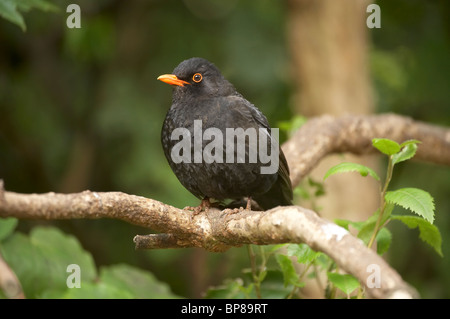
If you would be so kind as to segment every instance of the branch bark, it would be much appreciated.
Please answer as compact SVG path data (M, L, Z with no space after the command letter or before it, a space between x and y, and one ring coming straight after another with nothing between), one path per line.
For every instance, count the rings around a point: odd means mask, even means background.
M359 155L377 153L371 142L373 138L389 138L398 142L402 142L409 139L416 139L422 141L414 158L420 160L432 163L450 166L450 129L416 121L408 117L392 114L384 114L380 115L350 115L335 117L327 115L311 119L298 130L282 147L289 165L292 184L297 185L325 156L335 153L342 153L346 152Z
M315 212L298 206L280 207L264 212L252 211L242 211L234 214L216 209L192 217L190 213L152 199L116 192L101 193L88 191L72 194L22 194L0 190L0 217L13 217L25 219L70 219L83 218L87 219L112 218L149 228L162 234L139 235L134 238L137 249L162 248L201 247L210 251L221 251L246 244L306 243L314 249L326 253L344 270L358 278L365 287L368 295L376 298L417 297L416 291L402 280L400 276L380 257L344 229L319 217ZM291 177L294 187L326 155L338 152L349 152L360 154L372 152L371 139L375 137L388 137L400 142L414 138L422 141L416 158L439 164L450 165L450 130L414 121L405 117L390 114L373 116L347 116L336 118L325 116L311 120L300 129L283 147L291 169ZM368 277L372 274L369 270L373 265L378 266L382 275L379 288L369 288Z

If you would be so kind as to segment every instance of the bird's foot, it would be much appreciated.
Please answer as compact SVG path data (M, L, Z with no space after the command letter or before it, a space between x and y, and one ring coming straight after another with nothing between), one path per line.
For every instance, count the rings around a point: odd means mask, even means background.
M205 197L207 198L202 199L200 205L195 207L189 206L184 207L183 210L187 210L192 211L192 213L191 217L193 217L204 211L207 213L210 207L211 207L211 202L210 204L209 198Z
M251 211L251 197L248 197L246 207L245 209L242 207L231 209L230 208L223 211L225 212L227 217L230 215L245 211Z
M232 208L234 209L228 208L223 211L226 215L226 217L230 216L230 215L238 213L244 211L244 208L242 207L238 208Z
M246 210L252 211L251 210L251 199L252 201L251 197L248 197L247 200Z

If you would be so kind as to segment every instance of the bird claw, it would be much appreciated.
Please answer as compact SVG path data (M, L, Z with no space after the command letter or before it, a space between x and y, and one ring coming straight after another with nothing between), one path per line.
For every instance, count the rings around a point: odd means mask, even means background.
M229 209L225 209L224 212L225 212L227 217L233 214L234 214L245 211L251 211L251 199L252 198L248 197L246 206L245 210L242 206L239 208Z
M191 217L191 221L193 217L199 214L203 211L206 213L208 212L210 207L211 207L211 204L208 198L206 198L201 201L200 205L195 207L191 206L187 206L182 209L185 210L192 211Z
M251 197L248 197L247 200L246 210L252 211L251 210Z
M210 207L204 207L201 205L197 206L187 206L182 209L185 210L192 211L192 212L194 216L197 215L203 211L208 212L209 208Z
M226 217L228 217L233 214L240 213L238 212L243 212L244 210L244 208L242 207L238 208L236 208L232 209L228 208L224 210L224 212L226 215Z

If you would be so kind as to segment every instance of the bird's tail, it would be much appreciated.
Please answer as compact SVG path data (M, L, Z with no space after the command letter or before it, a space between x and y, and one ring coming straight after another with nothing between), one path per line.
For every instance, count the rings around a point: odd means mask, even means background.
M292 188L290 180L287 180L280 175L279 174L276 182L269 191L264 194L257 196L252 197L258 204L262 209L267 210L279 206L288 206L292 205L293 195Z

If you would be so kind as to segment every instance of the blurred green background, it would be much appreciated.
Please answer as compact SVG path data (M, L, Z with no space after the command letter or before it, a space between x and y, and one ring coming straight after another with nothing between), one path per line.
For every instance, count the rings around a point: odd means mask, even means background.
M120 191L152 198L179 207L198 204L198 200L182 187L168 166L160 144L160 130L171 101L171 88L155 79L158 75L171 72L178 63L189 57L200 56L214 62L243 95L263 111L273 126L293 118L295 112L288 45L286 35L288 7L285 1L257 0L204 1L200 0L120 1L115 0L77 1L82 10L80 30L66 28L66 8L72 1L54 1L59 10L47 12L35 9L23 14L27 30L0 18L0 176L4 181L6 190L25 193L97 191ZM370 68L377 112L394 112L439 125L450 126L450 4L447 0L377 1L381 8L382 28L370 30ZM149 230L111 220L72 220L56 222L20 221L18 230L27 232L38 224L53 224L78 238L84 248L92 253L97 266L125 263L150 271L160 280L169 284L173 292L181 296L200 297L209 285L218 285L225 278L235 278L249 264L245 250L236 248L220 254L208 253L199 249L135 251L132 239L135 234L146 234ZM450 171L448 167L411 162L399 166L391 187L419 187L434 195L436 207L436 224L442 233L444 258L438 256L418 238L418 232L393 227L394 240L388 258L404 279L417 287L423 297L450 298Z

